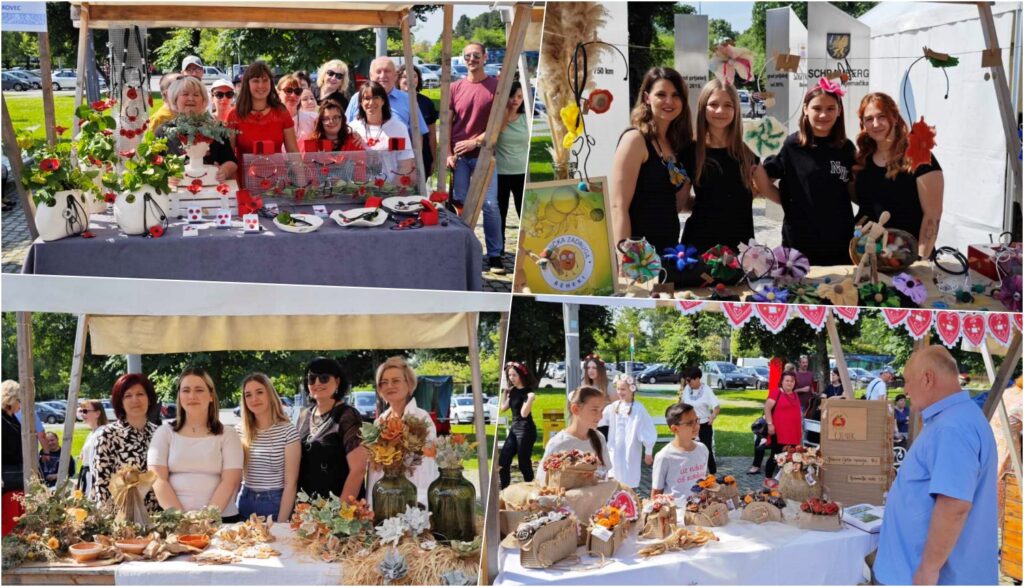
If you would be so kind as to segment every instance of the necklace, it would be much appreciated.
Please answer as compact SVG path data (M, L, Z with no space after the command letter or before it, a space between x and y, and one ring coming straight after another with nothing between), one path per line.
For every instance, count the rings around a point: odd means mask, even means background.
M672 185L677 188L682 186L684 182L689 181L688 175L685 169L681 164L677 163L674 155L667 155L662 154L659 144L660 141L656 140L651 142L664 167L666 167L669 175L669 180Z
M378 144L383 133L383 123L378 126L378 130L375 137L369 137L367 140L367 146L373 147ZM373 125L367 121L367 133L369 134Z

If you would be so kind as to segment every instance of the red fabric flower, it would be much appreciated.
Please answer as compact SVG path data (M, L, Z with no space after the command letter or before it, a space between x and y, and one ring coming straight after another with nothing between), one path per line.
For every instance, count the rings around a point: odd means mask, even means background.
M204 188L201 182L197 186L194 182L185 188L194 195L198 194Z
M138 91L137 89L133 87L129 87L126 92L126 96L130 99L133 100L137 98L138 96Z
M93 238L97 235L89 231L84 231L81 235L82 238Z
M135 156L136 152L133 148L129 150L119 151L118 153L121 157L126 158L131 158Z
M202 179L194 179L191 183L192 187L193 186L203 187L203 183Z
M101 112L105 111L112 106L113 101L100 100L90 103L90 107L94 110Z
M613 99L613 97L610 91L603 89L595 89L590 94L588 100L589 109L596 114L601 114L609 110Z
M43 171L49 172L58 170L60 167L60 163L58 159L54 158L48 158L40 161L39 167Z
M412 180L411 176L407 175L402 175L399 179L399 181L400 185L405 186L410 186L412 182Z
M149 228L149 236L156 238L163 236L165 231L163 225L156 225Z
M59 135L63 135L68 129L65 127L58 125L57 125L53 128L55 128L55 132Z
M384 187L385 181L383 178L378 178L374 180L374 183L375 187L380 188Z
M443 202L448 200L449 196L448 192L442 191L433 191L429 197L430 201L435 202Z
M269 189L271 186L271 181L267 179L263 179L260 183L261 190L262 189Z
M216 191L221 194L223 195L227 195L228 194L230 189L229 186L225 183L221 183L216 186Z
M164 161L164 157L161 155L157 155L153 157L152 161L153 165L163 165Z
M108 192L104 194L104 201L109 204L111 204L115 203L116 199L116 195L112 192Z
M922 165L930 164L932 150L935 146L935 138L936 134L933 128L927 124L922 116L919 121L912 124L908 139L908 145L906 153L906 157L911 160L912 169L916 169Z

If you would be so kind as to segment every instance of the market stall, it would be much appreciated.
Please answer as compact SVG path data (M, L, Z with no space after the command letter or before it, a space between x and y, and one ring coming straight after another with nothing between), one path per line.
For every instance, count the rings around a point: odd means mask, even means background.
M19 313L19 367L24 409L34 410L34 386L28 374L32 372L31 312L67 312L80 315L67 399L71 410L77 405L86 342L95 354L148 354L229 350L270 350L468 347L472 378L476 438L486 438L477 333L478 312L507 312L506 297L487 294L453 294L449 292L420 292L412 304L401 291L349 289L311 286L295 288L284 298L276 285L252 284L244 286L245 303L239 303L239 285L138 279L100 280L86 278L8 275L3 278L2 303L5 310ZM31 582L33 576L46 575L46 581L80 582L88 578L77 574L81 567L70 570L50 566L5 573L3 580ZM488 494L488 453L485 441L472 446L473 455L462 446L460 463L474 455L478 460L479 496ZM131 579L146 575L131 565L108 572L92 569L85 571L119 581L141 580L154 583L179 582L169 574L163 580ZM74 419L70 413L65 423L61 477L66 478ZM237 569L216 570L232 577L217 577L217 581L252 583L244 574L255 572L246 562ZM423 532L422 522L408 523L419 530L394 537L400 551ZM281 554L269 559L279 566L310 559L309 555L294 556L274 546ZM182 562L184 571L198 578L209 570ZM275 527L284 542L296 540L291 530ZM307 536L301 540L306 548L322 548ZM313 502L310 507L318 510L331 505ZM379 549L361 556L382 556ZM373 523L361 529L373 535ZM24 433L34 434L29 423ZM26 477L33 472L26 466Z

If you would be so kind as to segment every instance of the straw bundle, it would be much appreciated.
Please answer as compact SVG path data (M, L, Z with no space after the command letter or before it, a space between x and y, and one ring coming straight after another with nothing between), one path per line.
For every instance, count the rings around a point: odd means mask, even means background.
M412 585L440 585L442 573L461 569L465 574L476 575L479 565L479 555L475 554L471 557L462 557L451 548L440 546L426 552L411 538L405 537L396 549L405 559L408 566L408 572L403 579L397 581L391 584ZM363 556L355 556L344 560L343 572L345 585L383 585L383 579L377 569L378 566L392 548L388 546L382 546Z

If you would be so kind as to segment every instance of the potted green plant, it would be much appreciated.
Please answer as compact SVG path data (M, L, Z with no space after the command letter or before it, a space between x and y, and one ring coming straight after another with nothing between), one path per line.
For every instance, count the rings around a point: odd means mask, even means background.
M115 100L98 100L90 104L83 103L75 110L79 121L78 133L72 142L79 165L86 172L96 172L93 180L97 188L103 190L102 175L112 171L118 160L115 131L117 121L108 113ZM91 213L102 213L106 211L107 203L99 190L97 197L90 199L87 207Z
M204 177L209 171L203 163L203 159L208 152L210 143L214 141L221 142L228 141L237 131L226 127L222 122L205 112L200 113L185 113L179 114L165 125L164 132L165 136L177 136L186 154L187 160L184 172L187 177L195 179Z
M169 217L169 195L173 189L170 184L171 178L183 176L183 157L168 153L167 140L157 138L148 130L136 149L118 152L123 159L124 170L119 174L111 172L104 175L103 180L104 185L118 193L114 202L114 217L120 228L128 235L162 236Z
M33 163L23 170L22 184L31 192L36 208L34 219L40 236L44 241L52 241L83 233L88 227L88 217L87 202L98 194L98 189L92 180L98 172L86 172L71 165L71 143L62 139L54 145L47 144L43 139L35 138L28 134L22 134L18 140L19 146L32 157Z

